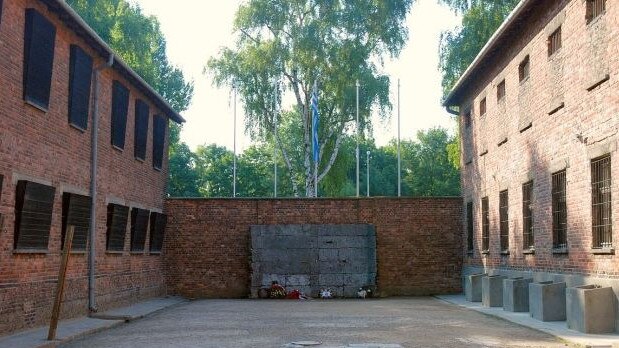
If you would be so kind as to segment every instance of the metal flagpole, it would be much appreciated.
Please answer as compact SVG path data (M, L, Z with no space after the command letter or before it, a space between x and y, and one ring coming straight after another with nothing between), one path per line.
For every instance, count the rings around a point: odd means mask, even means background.
M368 149L367 153L367 157L366 170L367 171L366 178L366 185L367 183L366 193L367 197L370 197L370 183L369 179L370 167L370 152Z
M401 157L400 136L400 127L401 123L400 114L400 79L398 79L398 102L397 106L398 118L398 137L397 144L398 176L398 197L401 197Z
M359 121L359 89L360 85L359 80L356 80L356 128L357 133L356 140L356 196L358 197L360 196L359 183L359 161L360 157L359 146L360 131L359 126L360 128Z
M233 160L233 197L236 197L236 162L237 158L236 151L236 119L237 97L237 89L235 85L234 87L234 120L233 133L234 131L233 140L234 157Z
M278 197L277 196L277 110L277 84L275 85L274 106L274 136L273 141L274 151L273 155L274 173L274 198Z

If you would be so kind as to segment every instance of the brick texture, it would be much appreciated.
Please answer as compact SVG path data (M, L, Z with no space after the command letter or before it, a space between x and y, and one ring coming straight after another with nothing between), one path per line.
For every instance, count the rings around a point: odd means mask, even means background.
M62 221L62 191L88 194L90 182L91 117L85 133L68 124L68 92L70 44L78 44L94 58L95 68L105 63L83 40L65 27L63 22L40 1L30 0L12 0L4 2L0 27L0 127L0 175L4 176L0 199L0 213L2 217L0 229L0 334L44 324L49 320L60 260L60 241ZM109 69L104 71L101 78L97 215L96 247L97 253L97 302L100 310L130 303L142 298L165 294L165 288L161 271L161 257L157 255L121 253L117 254L105 254L106 225L106 203L110 200L120 201L129 206L138 206L153 210L163 210L167 170L167 159L161 172L152 168L152 120L149 125L146 161L142 162L134 159L133 147L134 127L134 100L139 97L148 102L152 113L159 113L154 105L115 70ZM49 111L44 112L23 102L22 91L25 7L37 10L53 22L57 31ZM51 231L47 254L14 253L15 188L19 179L44 181L56 188ZM87 281L88 263L86 253L71 254L62 318L87 314ZM110 142L111 89L113 78L122 81L130 90L130 103L124 151L113 149ZM128 226L125 250L129 250L129 230Z
M619 255L596 255L592 254L591 159L610 152L612 163L612 181L619 181L619 158L616 153L619 106L618 88L619 58L615 51L619 41L619 8L615 1L607 1L607 11L588 25L585 17L587 1L575 0L533 2L532 8L520 16L461 89L457 102L463 112L472 108L472 124L469 129L462 124L462 169L463 204L474 202L474 253L467 255L464 244L465 265L510 269L598 275L619 278ZM553 254L552 249L551 174L566 168L567 192L568 254ZM522 184L533 179L533 214L535 254L523 254ZM499 243L499 191L509 189L509 255L501 255ZM490 225L490 249L488 255L481 255L482 240L481 197L489 197ZM619 240L619 185L612 183L613 240L616 246ZM552 56L548 56L547 38L560 24L562 35L562 48ZM530 58L530 77L519 82L518 66L528 54ZM506 83L506 97L498 103L495 86L504 79ZM487 97L487 114L480 115L479 102Z
M461 238L461 198L404 198L400 199L374 198L370 199L172 199L166 200L166 211L169 217L164 246L164 266L168 292L194 298L240 298L249 296L251 278L250 225L289 224L373 224L376 229L377 267L377 285L381 296L442 294L461 292L462 243Z

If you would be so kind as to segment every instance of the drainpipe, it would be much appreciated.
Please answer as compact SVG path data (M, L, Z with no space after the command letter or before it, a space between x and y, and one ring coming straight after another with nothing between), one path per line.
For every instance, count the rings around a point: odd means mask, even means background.
M93 71L94 92L93 95L93 122L91 132L91 181L90 185L91 209L89 236L89 256L88 293L89 313L97 312L95 293L96 288L95 279L96 234L96 225L97 217L96 212L97 186L98 142L99 110L99 95L100 91L99 80L99 76L102 71L112 66L114 62L114 55L110 53L107 62Z

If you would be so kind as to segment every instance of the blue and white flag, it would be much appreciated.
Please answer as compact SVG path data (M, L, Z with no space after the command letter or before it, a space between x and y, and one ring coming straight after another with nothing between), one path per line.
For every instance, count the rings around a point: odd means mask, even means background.
M318 163L319 157L319 143L318 136L319 120L318 101L318 97L317 84L315 81L314 85L311 99L312 119L313 143L313 153L314 163Z

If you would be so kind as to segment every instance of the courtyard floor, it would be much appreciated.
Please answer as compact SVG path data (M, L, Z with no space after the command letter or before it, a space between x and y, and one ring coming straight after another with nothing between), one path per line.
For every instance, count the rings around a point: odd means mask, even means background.
M216 347L221 348L236 347L298 347L292 342L312 341L321 342L318 348L347 347L393 348L398 347L565 347L565 344L550 335L428 297L413 298L395 298L374 300L202 300L190 302L167 309L140 320L132 322L68 343L62 347Z

